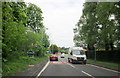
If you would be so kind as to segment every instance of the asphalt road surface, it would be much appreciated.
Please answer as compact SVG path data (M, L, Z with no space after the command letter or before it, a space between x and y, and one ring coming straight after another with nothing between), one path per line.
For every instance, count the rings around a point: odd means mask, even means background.
M57 61L49 61L43 69L38 75L39 76L86 76L91 78L102 77L102 78L106 77L110 78L108 77L119 78L120 78L120 73L117 71L112 70L97 66L89 64L83 65L85 64L74 64L68 63L67 56L66 54L65 57L66 58L60 58L60 57L59 55L59 60Z

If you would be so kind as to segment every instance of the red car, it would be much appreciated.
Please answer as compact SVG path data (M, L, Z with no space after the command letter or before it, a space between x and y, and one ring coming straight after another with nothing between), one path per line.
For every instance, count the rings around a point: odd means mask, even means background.
M58 56L56 55L51 55L50 57L50 61L54 61L52 60L58 61Z

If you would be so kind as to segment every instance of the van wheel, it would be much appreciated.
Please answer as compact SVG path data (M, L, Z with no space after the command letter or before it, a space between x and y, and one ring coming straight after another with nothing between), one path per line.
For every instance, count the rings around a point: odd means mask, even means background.
M70 59L68 57L68 61L70 64Z
M72 60L71 58L71 63L74 64L73 58Z

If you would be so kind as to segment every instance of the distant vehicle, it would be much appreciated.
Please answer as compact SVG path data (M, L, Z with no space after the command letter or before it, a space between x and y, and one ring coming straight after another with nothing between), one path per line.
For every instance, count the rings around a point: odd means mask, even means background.
M34 52L30 50L30 51L27 52L28 56L34 56L36 54Z
M61 58L64 58L65 56L65 54L63 52L61 55Z
M58 56L56 55L51 55L50 57L50 61L54 61L52 60L58 61Z
M74 63L77 62L77 63L82 62L84 64L86 64L86 59L87 61L86 55L83 48L81 47L71 47L73 48L69 48L68 57L68 62Z

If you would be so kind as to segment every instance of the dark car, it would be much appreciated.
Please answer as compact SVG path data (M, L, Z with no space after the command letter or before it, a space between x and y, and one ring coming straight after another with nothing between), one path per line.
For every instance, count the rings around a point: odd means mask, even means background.
M58 56L56 55L51 55L50 57L50 61L54 61L52 60L58 61Z
M27 52L28 56L34 56L36 54L32 51L29 51Z

